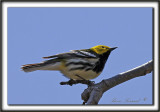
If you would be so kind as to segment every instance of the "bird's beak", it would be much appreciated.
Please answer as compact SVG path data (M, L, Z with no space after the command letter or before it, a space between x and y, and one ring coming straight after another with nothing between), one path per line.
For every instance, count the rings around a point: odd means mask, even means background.
M119 47L114 47L109 49L111 50L109 51L112 51L117 48Z

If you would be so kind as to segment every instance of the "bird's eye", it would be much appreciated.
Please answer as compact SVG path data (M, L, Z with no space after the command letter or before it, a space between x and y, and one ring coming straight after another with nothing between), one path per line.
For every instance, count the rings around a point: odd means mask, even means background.
M103 45L101 48L105 48Z

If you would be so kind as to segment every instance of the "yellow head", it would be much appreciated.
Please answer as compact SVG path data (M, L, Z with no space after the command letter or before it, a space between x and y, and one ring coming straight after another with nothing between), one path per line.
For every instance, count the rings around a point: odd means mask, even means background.
M91 50L92 50L98 54L102 54L108 52L106 51L111 51L115 49L116 48L118 47L111 48L107 46L102 45L98 45L91 48Z

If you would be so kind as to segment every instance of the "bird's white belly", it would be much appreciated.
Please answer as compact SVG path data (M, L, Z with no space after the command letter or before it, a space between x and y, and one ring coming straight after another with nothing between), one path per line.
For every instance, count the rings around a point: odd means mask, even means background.
M84 70L78 70L68 71L68 69L64 69L60 71L62 72L60 73L62 73L67 77L71 79L78 80L84 80L81 78L85 78L83 79L87 80L93 79L100 75L100 73L97 74L97 73L91 70L86 71Z

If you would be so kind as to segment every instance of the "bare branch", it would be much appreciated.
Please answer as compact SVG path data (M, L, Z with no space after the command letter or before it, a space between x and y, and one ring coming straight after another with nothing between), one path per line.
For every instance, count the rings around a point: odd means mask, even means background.
M104 92L105 92L111 88L120 84L124 82L134 78L136 77L143 76L149 73L153 70L153 62L152 60L142 65L130 70L119 74L115 76L108 79L103 80L99 83L92 85L94 86L90 86L86 89L84 91L81 95L83 101L84 99L84 103L85 101L87 105L94 105L98 104L98 103Z
M94 81L84 80L76 80L70 79L69 81L65 82L60 82L60 85L68 85L72 86L74 84L79 84L77 83L85 84L89 86L94 85Z

